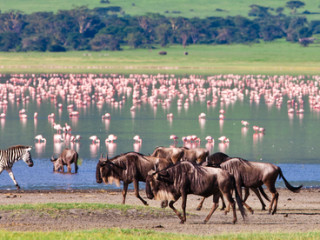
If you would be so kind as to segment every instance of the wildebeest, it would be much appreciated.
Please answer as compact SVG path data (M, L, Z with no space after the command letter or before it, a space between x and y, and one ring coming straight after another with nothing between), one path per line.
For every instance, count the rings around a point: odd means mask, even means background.
M208 197L213 195L213 205L208 215L204 221L206 223L217 208L220 195L223 194L226 198L232 207L233 213L233 224L237 221L235 205L234 199L232 197L232 192L235 188L237 203L243 218L245 217L245 211L235 186L234 178L225 170L218 168L210 168L201 166L187 161L182 162L159 171L150 171L146 180L146 191L148 199L166 200L170 200L169 204L170 208L174 211L183 224L186 220L186 210L187 194L193 194ZM183 216L175 209L174 204L182 196L182 206Z
M188 161L193 162L199 164L201 164L207 160L205 159L209 156L209 152L207 149L203 148L194 148L190 149L185 147L182 147L180 148L184 150L184 154L182 158L183 161Z
M128 185L133 182L134 186L135 196L141 200L144 205L148 205L146 201L140 196L139 191L139 181L145 182L149 171L153 169L157 165L161 168L165 168L169 162L165 159L161 159L157 157L148 156L135 152L129 152L118 155L111 159L105 158L101 155L98 163L96 169L96 182L99 183L111 184L114 182L119 186L121 181L123 181L123 188L122 193L123 199L122 203L125 204L126 195L127 193Z
M181 160L184 154L184 149L175 147L166 147L158 146L160 147L156 147L153 152L150 156L156 157L163 158L170 160L171 162L175 164Z
M188 161L193 162L199 164L201 164L207 160L205 159L209 156L209 152L207 149L203 148L194 148L190 149L185 147L157 147L151 155L151 156L164 158L169 159L175 164L180 161Z
M221 152L217 152L213 154L209 156L208 155L206 166L213 167L220 167L220 164L232 158L233 157L230 157L226 154ZM269 202L270 200L268 196L267 196L262 187L261 185L260 187L256 188L250 188L257 196L262 206L262 210L265 210L266 205L265 204L261 197L260 192ZM252 213L253 213L253 209L247 204L246 205L246 201L249 196L249 188L245 187L245 195L243 199L243 205ZM199 204L197 208L197 210L199 210L203 207L202 206L205 199L204 197ZM226 207L224 201L222 197L222 200L223 204L222 209L224 209Z
M20 187L15 179L15 178L12 171L13 164L17 161L21 159L30 167L32 167L33 163L30 152L32 148L31 146L16 145L4 150L0 150L0 175L4 169L5 170L6 170L14 183L17 189L20 189Z
M75 150L67 148L65 148L62 152L58 158L54 158L54 156L51 157L51 161L53 162L53 171L55 171L59 172L61 169L61 172L64 172L64 165L67 165L67 172L70 173L71 173L71 164L74 163L75 169L75 173L77 173L78 169L77 160L78 162L78 154Z
M221 168L227 171L234 176L236 182L236 186L239 193L242 199L241 187L254 188L259 188L264 184L272 194L272 198L269 207L269 213L275 214L277 209L278 200L279 194L275 187L275 183L278 177L283 179L286 187L293 192L298 192L302 186L296 187L292 186L285 178L280 167L270 163L248 161L241 158L229 158L231 159L226 159L226 161L219 164Z

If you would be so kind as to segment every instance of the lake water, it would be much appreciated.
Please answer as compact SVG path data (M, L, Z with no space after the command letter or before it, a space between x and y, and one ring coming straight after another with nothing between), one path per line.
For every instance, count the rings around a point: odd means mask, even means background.
M95 168L100 154L107 154L112 157L125 152L136 151L146 154L151 154L156 146L169 146L175 144L169 137L173 134L179 137L176 146L199 147L208 148L211 153L222 151L231 156L237 156L254 161L270 162L280 166L286 178L294 185L303 184L307 187L320 187L320 151L318 146L320 109L319 82L319 76L257 76L223 75L208 76L140 75L123 76L117 75L52 75L48 74L30 75L0 75L0 114L5 113L6 117L0 118L0 145L2 150L14 145L21 144L34 146L31 152L35 165L30 169L22 160L14 164L13 171L17 181L23 189L58 189L117 188L95 183ZM50 159L53 154L58 155L65 147L73 148L79 153L80 163L78 174L65 174L53 173ZM0 176L0 189L16 189L5 170ZM73 129L69 134L61 134L63 141L54 140L60 136L54 126L59 124L63 127L67 124ZM182 142L182 136L196 135L202 142ZM117 140L112 143L104 143L109 134L117 135ZM100 139L100 144L93 144L89 137L95 135ZM69 138L77 135L81 136L80 142L72 143ZM47 142L37 142L34 137L41 134ZM137 134L142 138L142 143L136 143L132 138ZM224 135L230 140L224 144L217 139ZM255 125L265 129L263 133L252 130ZM209 135L215 139L215 143L209 143L204 139ZM249 127L242 126L241 121L249 121ZM110 118L102 119L104 113L110 113ZM78 115L70 117L72 111L78 111ZM220 110L224 111L223 120L220 119ZM205 113L205 118L199 118L200 113ZM283 182L279 179L278 186L283 186ZM34 119L34 113L39 114ZM53 112L54 118L49 117ZM23 108L26 113L20 112Z

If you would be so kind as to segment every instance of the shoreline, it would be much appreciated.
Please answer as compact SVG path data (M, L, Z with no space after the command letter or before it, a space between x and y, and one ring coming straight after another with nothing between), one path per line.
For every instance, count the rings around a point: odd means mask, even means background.
M320 217L320 204L319 199L320 189L303 189L298 193L293 193L286 189L278 188L279 194L278 212L273 215L261 210L261 205L254 193L250 195L247 202L254 210L254 214L247 213L247 217L243 221L237 209L238 220L237 224L232 224L232 213L225 215L224 211L216 210L208 223L203 225L203 221L212 207L212 198L206 199L201 211L195 210L202 197L188 194L187 209L187 220L185 224L180 224L178 218L170 208L162 209L159 201L147 199L145 192L140 190L141 197L147 201L150 206L144 206L140 200L136 197L133 191L128 191L126 200L127 210L122 211L122 195L120 190L75 190L35 191L0 191L0 202L3 207L0 211L0 229L11 231L69 231L116 228L127 229L137 229L150 230L158 232L181 233L196 235L207 235L229 233L233 234L242 233L267 232L304 232L319 231ZM176 209L181 212L181 198L175 204ZM268 197L271 194L267 191ZM265 201L268 207L269 202Z

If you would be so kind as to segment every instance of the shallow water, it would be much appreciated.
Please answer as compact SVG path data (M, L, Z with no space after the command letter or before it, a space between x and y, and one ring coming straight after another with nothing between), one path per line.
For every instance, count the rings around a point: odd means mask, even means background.
M179 137L177 146L183 146L182 136L196 135L201 139L201 143L185 143L189 147L207 147L211 153L222 151L231 156L237 156L254 161L270 162L280 166L287 180L294 185L303 184L308 187L320 187L319 167L320 168L318 141L319 137L319 122L320 112L310 103L310 96L317 96L319 91L317 85L310 87L310 81L317 82L314 78L295 79L291 77L291 80L279 87L281 94L277 94L273 89L273 100L266 101L267 91L259 92L259 99L250 98L253 91L259 91L264 87L247 84L240 88L239 81L245 76L220 76L213 79L206 77L197 77L198 81L189 80L195 78L185 77L188 92L182 91L176 95L168 97L168 93L159 91L157 104L142 100L139 104L133 103L133 85L131 81L127 86L132 89L122 94L118 91L113 94L114 102L105 99L102 104L98 104L96 99L92 100L98 91L98 87L91 87L89 96L92 98L86 102L82 99L81 104L73 97L62 96L53 92L57 85L42 88L49 94L41 96L41 101L37 98L38 94L32 96L27 90L24 96L18 94L7 96L8 104L0 106L0 112L6 112L6 119L0 119L0 145L3 150L12 145L21 144L33 146L32 155L35 164L31 169L21 161L14 165L13 171L18 182L23 189L51 189L116 188L113 186L95 183L95 167L101 153L107 154L111 157L128 151L137 151L147 155L153 152L155 146L168 146L174 143L169 137L172 133ZM79 174L63 174L53 173L50 156L59 154L65 146L73 148L80 154ZM54 142L54 135L57 134L53 127L53 122L63 125L66 123L72 127L72 132L64 136L64 142ZM13 183L5 171L0 176L0 189L15 189ZM160 85L169 86L165 82L154 78L155 85L149 84L148 97L154 89L160 89ZM229 79L235 79L232 85L225 86L209 85L218 79L225 82ZM79 111L79 117L70 118L67 106L73 104L74 110ZM105 140L109 134L115 134L118 138L115 142L106 144ZM80 143L71 143L68 139L72 135L81 135ZM47 139L45 143L38 143L33 138L40 133ZM252 128L253 124L265 128L265 133L255 133ZM191 91L199 85L203 89L212 88L204 97L200 90ZM100 144L92 144L89 136L96 135L100 140ZM287 101L292 101L295 112L289 115ZM215 144L208 144L205 140L206 135L211 135L215 140ZM32 84L39 76L22 76L21 79L33 79L30 86L40 86ZM21 119L18 113L22 108L26 109L27 118ZM218 138L223 135L230 139L230 143L220 143ZM0 78L2 83L12 80L13 76L6 75ZM136 134L142 138L142 144L134 143L133 138ZM298 90L298 86L305 85L317 90ZM219 109L225 109L224 120L219 120ZM222 90L231 88L230 96L223 97ZM93 76L89 79L120 78L108 76ZM107 112L111 114L111 118L106 121L100 117ZM251 124L246 128L241 125L241 120L246 120ZM201 112L206 113L206 119L197 118ZM278 95L282 96L282 104L276 104ZM47 119L50 113L55 113L55 120ZM294 85L294 93L289 93L289 84ZM296 114L299 108L304 108L304 114ZM178 105L179 94L182 100L182 106ZM70 74L60 78L70 80ZM167 113L172 113L174 118L167 118ZM260 75L251 79L267 78ZM39 113L36 120L33 116L34 112ZM279 180L278 185L283 187L283 181ZM169 97L171 104L164 104ZM53 77L40 76L46 80ZM171 79L182 79L172 75ZM276 78L275 82L281 82L281 78ZM24 100L25 96L30 96L29 100ZM134 111L130 111L131 106L135 106ZM221 93L213 94L214 89ZM184 104L189 97L188 106ZM275 86L266 86L267 90ZM121 102L123 96L125 96L125 102ZM139 99L144 94L140 91ZM9 87L8 93L14 88ZM140 79L147 79L146 75ZM60 102L62 108L57 107ZM164 78L169 80L171 76Z

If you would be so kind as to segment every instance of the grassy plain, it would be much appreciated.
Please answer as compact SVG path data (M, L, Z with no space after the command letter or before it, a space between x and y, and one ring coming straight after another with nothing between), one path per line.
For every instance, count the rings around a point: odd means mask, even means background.
M182 16L190 18L195 17L204 18L210 16L237 16L235 15L247 16L250 9L250 5L255 4L272 8L275 10L279 7L283 7L285 8L284 13L289 15L291 10L285 7L286 3L288 1L270 0L266 1L258 0L227 0L221 1L197 0L196 4L191 0L178 0L180 1L164 0L160 1L156 0L134 0L130 1L124 0L109 0L110 4L104 4L97 0L92 1L88 0L49 0L45 1L37 0L9 0L0 0L0 8L2 12L5 12L14 9L29 13L41 11L51 11L56 12L59 10L66 10L81 6L86 6L89 8L101 7L118 6L122 7L123 14L136 15L144 15L147 13L157 13L168 16ZM305 6L297 10L297 13L301 13L306 10L307 10L313 13L320 13L319 1L315 0L303 0ZM311 14L306 15L310 20L319 19L320 14Z
M182 239L190 240L195 238L202 240L217 239L215 240L238 239L248 239L289 240L320 239L320 231L300 233L290 232L276 233L258 232L254 233L224 234L218 234L206 236L202 235L196 235L169 233L163 233L151 230L117 228L107 228L105 229L82 230L72 231L29 231L25 232L0 230L0 239L22 239L26 240L30 239L34 240L39 239L71 239L69 240L78 239L123 239L142 240L146 239L150 240L167 239L175 240ZM132 209L136 209L140 211L157 211L157 208L139 206L96 203L43 203L39 204L16 204L0 205L0 211L13 211L12 214L21 214L26 210L31 210L34 212L38 212L42 215L49 213L52 215L59 214L61 210L80 209L84 209L88 211L97 210L116 209L124 212ZM168 208L166 211L171 212Z
M103 239L116 240L120 239L133 240L157 240L161 239L174 240L182 240L180 239L189 240L195 239L204 240L211 240L209 239L220 240L252 239L261 240L315 240L320 238L320 232L296 233L252 233L230 234L226 234L210 236L188 235L181 234L159 233L150 230L132 229L124 229L114 228L112 229L105 229L85 231L61 232L22 232L0 231L0 236L2 240L11 239L16 239L33 240L44 239L51 240L62 239L66 240L81 239L91 240L92 239Z
M205 45L189 46L185 49L181 46L171 46L167 48L149 49L132 49L126 48L122 51L84 52L70 52L62 53L40 52L1 53L0 58L0 73L54 73L58 72L69 73L119 73L123 74L134 73L138 73L155 74L159 73L188 74L201 74L205 75L216 74L226 74L230 73L239 74L289 74L293 75L302 74L319 74L320 70L320 46L316 44L304 47L281 40L273 42L263 42L259 44L247 45ZM160 51L167 51L167 55L162 56L157 53ZM183 54L187 51L188 55Z

